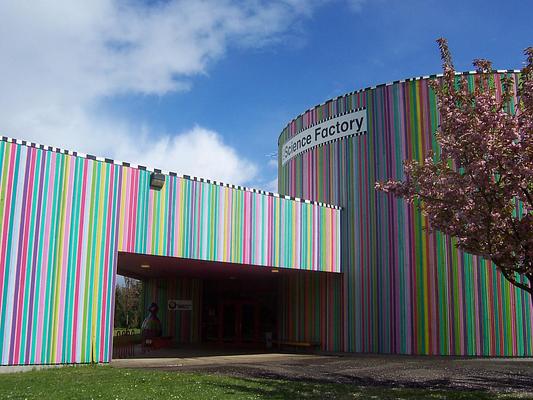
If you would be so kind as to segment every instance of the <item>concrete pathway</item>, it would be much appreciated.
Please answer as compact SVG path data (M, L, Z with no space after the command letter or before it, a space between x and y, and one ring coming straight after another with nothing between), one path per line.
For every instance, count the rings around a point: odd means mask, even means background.
M208 355L194 356L190 355L178 356L166 355L160 358L155 351L138 358L112 360L111 365L115 367L126 368L160 368L169 369L181 367L206 367L239 365L242 364L249 365L277 363L279 364L296 361L303 362L313 360L320 356L301 354L270 353L256 354L237 354L215 355Z
M178 351L177 350L147 353L144 358L119 360L115 360L110 364L115 367L136 368L148 368L184 372L195 372L235 376L247 378L266 378L315 382L350 383L364 386L399 387L468 390L488 390L496 392L521 392L525 395L533 394L533 358L481 358L383 355L307 354L268 353L258 354L213 354L209 352Z

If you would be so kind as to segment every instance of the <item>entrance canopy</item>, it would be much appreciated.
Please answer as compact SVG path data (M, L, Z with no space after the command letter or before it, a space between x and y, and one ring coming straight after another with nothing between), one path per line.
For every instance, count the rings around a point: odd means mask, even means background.
M237 279L256 278L267 279L278 276L293 275L299 273L303 273L306 271L286 268L279 268L210 261L148 255L129 253L119 253L117 267L117 274L141 280L160 278L187 278L210 279Z
M264 349L268 341L280 346L285 344L324 348L331 342L339 341L339 332L342 328L339 301L342 290L342 274L287 268L282 268L129 253L118 253L117 274L143 280L143 309L147 309L154 301L158 306L163 336L170 338L174 345L206 343L252 349Z
M118 227L117 250L122 252L163 256L228 263L329 272L340 272L340 209L334 206L246 188L223 185L199 179L184 178L170 175L165 178L164 186L159 190L147 190L143 197L127 196L122 199L121 210Z

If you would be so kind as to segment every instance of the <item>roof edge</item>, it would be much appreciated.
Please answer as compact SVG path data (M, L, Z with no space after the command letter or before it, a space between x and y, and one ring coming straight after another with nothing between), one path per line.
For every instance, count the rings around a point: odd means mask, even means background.
M277 143L279 147L281 136L285 130L290 124L310 111L314 110L318 107L322 106L329 102L334 101L340 98L378 88L378 87L389 86L399 83L409 82L427 79L439 78L443 76L443 73L427 75L404 79L399 80L391 81L387 83L380 84L349 92L329 99L321 103L309 108L292 119L286 124L278 136ZM518 69L510 69L506 70L493 70L492 73L519 73L522 71ZM475 75L479 73L476 71L466 71L464 72L456 72L455 74L456 76Z
M229 184L214 180L188 175L178 173L127 162L112 159L79 152L41 144L34 142L4 136L0 136L0 141L11 143L37 149L54 152L77 157L116 165L151 172L160 173L166 175L203 183L213 184L219 186L278 198L302 203L315 205L321 207L341 210L342 207L335 205L300 198L267 191L244 186Z

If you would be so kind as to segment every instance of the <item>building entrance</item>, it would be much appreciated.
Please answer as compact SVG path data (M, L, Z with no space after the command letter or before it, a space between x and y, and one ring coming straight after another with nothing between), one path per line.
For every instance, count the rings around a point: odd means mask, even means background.
M218 323L219 327L218 337L218 341L240 343L249 343L259 340L259 329L258 306L257 302L237 300L239 301L226 301L220 304L219 309L219 319Z
M222 281L208 280L204 281L202 324L202 341L243 346L264 346L266 336L275 334L277 327L277 308L276 295L278 288L277 277L270 277L266 280L264 276L260 279L231 277Z
M161 324L161 340L152 340L150 346L146 345L141 356L163 347L167 349L201 348L208 351L239 352L249 352L264 351L277 346L294 348L315 349L336 346L341 337L342 325L338 294L342 293L342 275L306 271L224 263L127 253L119 253L116 272L142 281L142 302L143 318L147 316L147 309L154 302L160 307L157 316Z

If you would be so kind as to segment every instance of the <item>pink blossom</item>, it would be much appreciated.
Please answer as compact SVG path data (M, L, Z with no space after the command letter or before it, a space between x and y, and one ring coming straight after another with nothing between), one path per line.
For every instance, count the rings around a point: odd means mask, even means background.
M457 78L446 40L439 39L444 74L442 78L430 83L436 94L440 113L440 126L435 136L440 150L438 157L431 152L423 161L407 160L404 164L405 181L377 182L376 188L403 198L410 202L420 200L422 211L428 218L431 229L437 230L456 238L458 247L472 254L479 255L492 261L510 282L533 295L533 46L525 50L527 61L520 75L520 82L514 82L512 77L501 77L502 87L498 92L493 81L494 72L488 60L474 60L477 71L474 88L470 91L463 77Z

